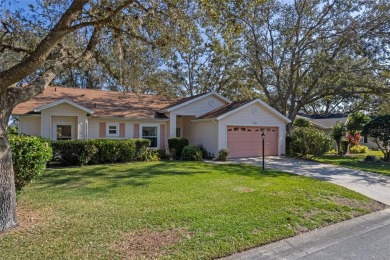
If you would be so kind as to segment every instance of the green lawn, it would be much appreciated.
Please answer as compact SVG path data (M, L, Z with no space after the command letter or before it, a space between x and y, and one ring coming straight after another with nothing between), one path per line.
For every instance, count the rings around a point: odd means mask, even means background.
M367 155L374 155L379 157L383 157L383 153L380 151L374 151L370 150L367 154L352 154L349 156L327 155L315 157L312 158L313 160L324 163L338 165L357 169L365 171L372 172L385 175L390 176L390 163L368 163L363 161Z
M222 256L281 239L383 208L383 205L356 193L335 185L308 178L275 171L262 172L259 168L247 165L218 165L195 162L151 162L110 165L105 165L49 170L41 179L30 185L18 195L18 205L22 226L16 230L0 235L0 254L2 259L90 259L153 258L208 259Z

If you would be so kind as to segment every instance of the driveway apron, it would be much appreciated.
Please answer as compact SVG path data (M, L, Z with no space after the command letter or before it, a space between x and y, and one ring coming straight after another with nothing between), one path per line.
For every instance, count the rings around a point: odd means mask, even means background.
M296 159L284 157L268 157L265 161L265 165L267 169L272 169L279 170L295 174L309 177L333 183L342 186L385 204L390 206L390 177L381 175L343 167ZM250 164L260 166L262 165L262 158L255 157L257 158L240 158L232 159L234 162Z

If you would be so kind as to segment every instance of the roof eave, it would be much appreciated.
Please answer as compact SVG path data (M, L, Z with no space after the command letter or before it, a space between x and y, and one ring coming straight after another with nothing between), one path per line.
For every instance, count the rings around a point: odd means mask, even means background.
M62 99L51 103L41 106L34 108L33 112L40 112L43 110L59 105L65 103L69 105L73 106L91 115L95 112L91 110L70 100L66 99Z
M231 103L231 101L227 98L223 96L216 92L210 92L206 94L193 99L191 99L187 101L177 105L169 108L167 109L160 110L157 112L164 113L168 113L181 107L185 106L194 102L202 99L212 95L215 95L224 101L228 103Z
M291 123L292 121L270 106L261 100L259 99L255 99L251 101L224 114L219 116L220 117L216 117L217 120L220 120L238 111L255 103L259 103L272 113L287 123Z

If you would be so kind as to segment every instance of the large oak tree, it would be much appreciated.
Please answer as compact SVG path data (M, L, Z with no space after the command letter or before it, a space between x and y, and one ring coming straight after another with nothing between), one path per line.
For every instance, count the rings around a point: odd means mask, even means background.
M260 94L274 107L293 120L301 109L310 104L321 102L326 105L326 101L336 96L335 103L340 98L360 97L365 94L373 94L388 95L390 91L389 78L385 76L389 69L390 2L382 0L375 1L331 0L296 0L291 3L272 0L261 4L256 1L247 1L245 7L241 9L230 9L226 12L230 19L242 25L246 49L246 56L248 68L256 82L256 86Z
M0 71L0 130L0 232L17 225L16 208L16 200L12 162L7 133L7 127L12 110L18 104L27 100L43 91L59 74L67 69L76 65L90 61L94 63L100 58L97 54L109 49L113 53L118 51L118 41L126 46L135 45L136 42L152 46L164 46L175 37L177 26L186 27L190 22L183 11L188 3L184 1L156 0L121 0L97 1L81 0L65 1L39 1L29 12L13 11L1 8L0 35L0 58L1 62Z

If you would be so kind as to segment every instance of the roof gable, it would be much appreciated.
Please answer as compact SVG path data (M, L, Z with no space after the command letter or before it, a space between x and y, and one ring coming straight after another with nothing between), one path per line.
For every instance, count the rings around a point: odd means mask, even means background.
M91 110L72 101L67 99L62 99L48 104L37 107L34 110L34 112L41 112L41 111L64 103L75 107L81 110L86 112L88 114L92 114L95 112Z
M286 123L290 123L292 121L280 113L263 101L259 99L255 99L253 100L235 102L231 103L212 111L200 116L196 118L196 120L207 119L211 119L213 118L219 120L226 117L247 107L253 104L258 104Z
M172 104L166 107L159 112L161 112L167 113L165 112L170 112L179 108L183 107L200 100L210 96L213 95L226 102L227 103L231 103L231 101L223 96L215 92L206 92L208 93L203 93L195 96L184 98L183 98Z

